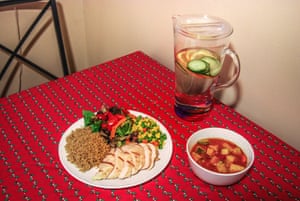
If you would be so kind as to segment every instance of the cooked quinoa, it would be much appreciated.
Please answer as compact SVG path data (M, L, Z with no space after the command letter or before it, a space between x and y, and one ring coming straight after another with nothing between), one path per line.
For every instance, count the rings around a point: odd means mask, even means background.
M97 132L92 133L90 127L86 127L82 128L79 128L73 131L66 139L66 143L65 147L67 154L67 159L78 167L80 171L84 172L100 164L106 154L110 150L110 146L106 142L104 138Z

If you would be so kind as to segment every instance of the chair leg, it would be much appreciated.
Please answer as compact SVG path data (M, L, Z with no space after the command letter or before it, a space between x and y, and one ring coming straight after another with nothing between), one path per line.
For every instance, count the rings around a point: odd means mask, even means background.
M60 54L63 70L63 72L65 76L69 74L69 71L66 57L65 52L63 40L60 25L59 20L58 13L56 5L56 1L54 0L49 0L51 4L52 12L53 19L56 33L56 35L58 43Z

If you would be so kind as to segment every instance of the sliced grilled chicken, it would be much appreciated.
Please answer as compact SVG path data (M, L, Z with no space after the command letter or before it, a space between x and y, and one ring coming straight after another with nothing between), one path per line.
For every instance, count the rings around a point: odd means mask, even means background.
M141 170L144 165L145 161L145 155L143 147L136 143L130 143L121 147L121 149L122 151L130 153L130 154L132 157L132 162L134 165L134 169L132 175L136 174L139 170Z
M116 148L111 150L106 156L103 160L103 162L98 166L99 170L93 178L93 179L97 180L106 179L115 179L117 178L122 179L127 178L138 173L141 170L145 170L153 168L154 164L158 159L158 154L159 154L157 149L154 145L146 143L132 143L124 145L120 148Z
M150 164L148 169L152 169L156 161L159 160L158 155L158 151L157 147L150 143L147 144L148 146L151 150L151 157Z
M95 176L92 178L96 180L106 179L111 173L115 167L116 162L115 153L115 149L111 149L109 153L107 153L107 154L103 160L100 164L98 168L99 169Z
M144 166L143 165L142 169L148 169L150 167L151 161L152 150L151 149L148 145L149 144L143 143L138 144L143 147L145 155L145 159Z
M114 160L115 158L114 168L110 174L109 174L107 178L112 179L118 178L124 166L124 161L122 157L120 157L121 151L119 148L116 148L114 154Z
M93 179L98 180L106 179L113 169L114 168L114 164L108 162L104 162L104 160L99 166L99 170L93 178Z
M131 161L132 159L131 155L127 152L122 152L122 150L119 156L119 157L123 159L124 163L123 169L122 169L118 178L123 179L131 176L132 174L133 169L135 169L135 168Z
M130 160L127 160L128 164L129 162L131 166L131 175L137 174L136 173L140 170L136 167L138 166L137 163L138 163L136 159L137 156L133 153L132 152L124 151L122 150L124 149L121 149L124 153L130 156Z

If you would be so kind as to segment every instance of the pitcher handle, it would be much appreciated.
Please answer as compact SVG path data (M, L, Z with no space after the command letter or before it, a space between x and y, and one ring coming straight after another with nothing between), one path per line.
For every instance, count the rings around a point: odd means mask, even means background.
M234 65L235 67L235 71L233 75L229 80L224 83L216 83L212 90L214 92L218 90L220 90L231 86L235 83L238 78L240 74L240 60L238 55L232 50L228 48L226 48L223 53L223 55L227 55L231 57Z

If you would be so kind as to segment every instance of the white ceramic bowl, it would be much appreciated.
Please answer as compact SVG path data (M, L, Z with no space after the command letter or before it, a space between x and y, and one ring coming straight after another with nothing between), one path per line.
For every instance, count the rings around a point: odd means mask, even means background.
M230 185L237 182L243 177L244 177L247 172L251 167L254 161L254 153L253 149L251 145L245 138L233 131L227 129L221 128L208 128L197 131L188 138L186 146L186 150L191 168L196 175L201 179L206 182L215 185ZM219 138L230 141L234 143L240 147L246 155L248 160L246 168L241 171L234 173L228 173L224 174L211 171L201 166L194 161L191 156L190 152L192 148L198 140L205 138Z

